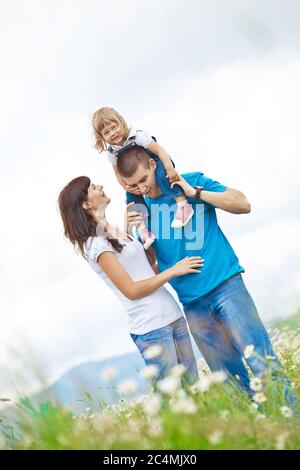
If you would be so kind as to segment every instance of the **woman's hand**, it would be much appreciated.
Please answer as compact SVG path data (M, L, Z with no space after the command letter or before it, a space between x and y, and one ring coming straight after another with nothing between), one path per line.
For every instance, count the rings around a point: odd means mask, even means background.
M124 229L125 233L132 233L132 228L135 226L139 226L142 222L143 224L143 218L140 212L134 211L130 211L130 208L134 207L135 202L128 203L125 211L124 222Z
M179 180L171 184L171 188L173 188L175 184L181 187L183 190L187 198L188 197L195 197L196 191L190 184L179 175Z
M197 268L203 267L204 263L204 261L201 257L197 256L193 256L191 257L187 257L181 260L174 265L171 269L174 276L182 276L186 274L193 273L198 273L202 272Z

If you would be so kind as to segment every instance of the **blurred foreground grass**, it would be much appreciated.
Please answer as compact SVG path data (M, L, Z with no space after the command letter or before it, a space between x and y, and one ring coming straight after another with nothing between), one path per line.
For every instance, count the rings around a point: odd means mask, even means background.
M87 404L85 411L76 417L70 410L54 400L35 406L31 404L30 399L23 397L14 406L14 419L7 418L5 410L0 415L0 449L7 449L147 449L253 449L300 449L300 418L294 416L293 411L280 400L278 392L269 381L265 383L254 377L252 386L256 393L255 399L252 403L237 387L223 382L224 378L222 373L211 374L203 362L199 363L200 381L191 388L181 387L180 377L185 372L179 367L175 368L170 376L160 384L160 388L151 394L134 398L136 383L129 380L117 386L114 370L104 371L111 387L120 394L120 399L117 404L107 405L98 397L89 397L94 399ZM274 329L271 333L274 348L292 382L294 392L300 400L300 328L283 327L283 329ZM156 372L148 368L143 371L143 375L151 376Z

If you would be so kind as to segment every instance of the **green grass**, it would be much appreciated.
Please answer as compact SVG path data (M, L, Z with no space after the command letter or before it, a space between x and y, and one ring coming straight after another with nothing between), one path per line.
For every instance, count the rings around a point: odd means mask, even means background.
M300 324L300 308L296 313L288 317L287 319L276 322L275 327L281 330L285 327L287 327L290 329L294 329L299 328Z
M121 399L117 405L104 406L100 396L93 396L93 409L89 409L75 417L67 408L56 402L46 402L34 407L26 397L20 398L15 408L15 417L12 422L3 412L0 424L0 449L92 449L99 450L132 449L145 449L149 450L162 449L188 450L197 449L262 449L300 449L300 419L294 416L284 417L283 411L289 414L289 410L281 410L283 405L280 388L274 387L274 383L266 378L263 391L267 399L255 411L249 399L233 385L220 383L211 383L207 391L194 390L180 387L169 395L157 393L133 400L128 394L127 399ZM300 329L285 329L280 332L277 328L272 332L274 348L292 382L294 392L300 400ZM211 376L205 368L200 370L202 381ZM150 396L156 400L151 408Z

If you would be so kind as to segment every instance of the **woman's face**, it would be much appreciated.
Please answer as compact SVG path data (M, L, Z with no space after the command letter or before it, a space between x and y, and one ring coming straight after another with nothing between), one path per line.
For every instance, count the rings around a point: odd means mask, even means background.
M88 193L86 201L90 209L104 208L109 204L110 200L105 194L103 190L103 186L101 185L96 185L93 183L91 183L88 189Z

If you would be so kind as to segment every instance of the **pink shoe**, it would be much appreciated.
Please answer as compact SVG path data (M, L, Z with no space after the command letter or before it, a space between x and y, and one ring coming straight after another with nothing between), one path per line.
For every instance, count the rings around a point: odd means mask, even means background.
M150 232L144 227L143 229L139 231L139 234L141 238L143 245L144 249L147 250L154 242L156 238L154 234L151 232Z
M180 228L185 226L190 220L194 214L194 211L191 205L186 201L184 204L180 204L177 208L174 218L171 224L172 229L173 228Z

